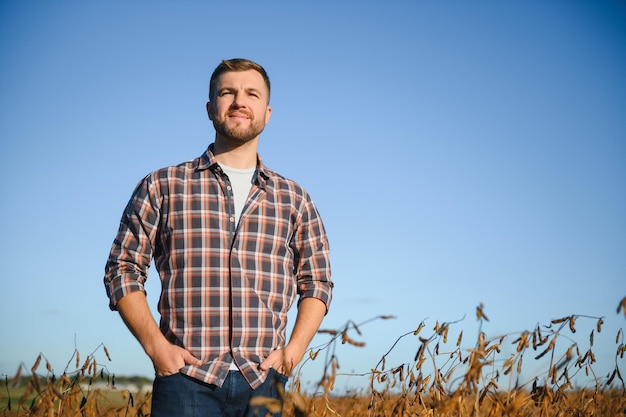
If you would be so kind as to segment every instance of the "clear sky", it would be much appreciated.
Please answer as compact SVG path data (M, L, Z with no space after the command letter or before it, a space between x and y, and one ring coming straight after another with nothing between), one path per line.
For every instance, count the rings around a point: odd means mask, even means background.
M605 316L605 325L594 346L602 376L614 365L616 332L626 321L615 309L626 292L626 4L622 1L355 1L275 2L61 1L3 1L0 6L0 176L2 183L0 250L0 375L13 375L22 360L29 368L41 351L60 374L77 346L83 356L104 342L114 359L106 365L116 375L152 374L151 364L115 312L110 312L102 281L104 266L122 211L136 183L150 171L198 157L212 141L214 132L204 110L211 71L223 58L246 57L262 63L272 79L272 120L261 137L260 154L267 165L302 184L317 202L331 240L335 296L323 328L338 328L349 320L360 322L381 314L394 314L395 320L376 321L362 328L365 347L340 346L338 353L342 372L369 372L396 339L425 320L429 330L438 322L466 319L452 326L451 335L463 330L469 348L476 339L475 307L482 302L490 321L482 327L489 337L520 332L569 314ZM395 362L411 362L419 343L409 337L396 348ZM152 269L147 288L154 308L160 287ZM577 321L583 347L595 319Z

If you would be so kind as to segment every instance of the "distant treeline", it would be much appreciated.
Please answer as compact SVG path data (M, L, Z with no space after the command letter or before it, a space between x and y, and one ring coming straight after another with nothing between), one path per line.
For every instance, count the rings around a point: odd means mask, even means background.
M139 387L152 384L153 379L141 376L120 376L111 374L109 377L110 381L116 385L135 385ZM23 375L19 377L17 381L11 376L3 375L0 384L0 386L4 388L7 384L10 387L15 387L26 386L30 380L32 380L32 375ZM40 376L39 379L40 383L45 386L46 382L50 379L52 380L55 378L51 376ZM86 376L81 383L89 383L90 376ZM103 380L99 378L95 378L94 382Z

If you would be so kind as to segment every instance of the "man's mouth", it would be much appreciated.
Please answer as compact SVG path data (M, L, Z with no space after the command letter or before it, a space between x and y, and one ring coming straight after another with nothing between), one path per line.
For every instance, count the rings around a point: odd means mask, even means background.
M251 119L252 117L248 113L237 111L239 112L233 112L228 115L230 118L245 119Z

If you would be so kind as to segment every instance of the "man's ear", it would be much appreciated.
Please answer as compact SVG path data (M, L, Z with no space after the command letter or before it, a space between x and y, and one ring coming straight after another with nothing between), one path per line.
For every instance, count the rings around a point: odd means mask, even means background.
M269 123L270 117L272 113L272 109L269 105L266 110L265 124L267 125Z
M206 108L208 116L210 120L213 120L213 109L211 101L206 103Z

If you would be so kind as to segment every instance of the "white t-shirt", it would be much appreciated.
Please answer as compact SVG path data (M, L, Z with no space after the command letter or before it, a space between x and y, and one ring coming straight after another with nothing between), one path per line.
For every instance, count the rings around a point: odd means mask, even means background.
M227 175L230 181L234 198L235 213L235 217L238 223L249 194L253 182L255 177L256 167L248 169L236 169L220 164L221 168Z

